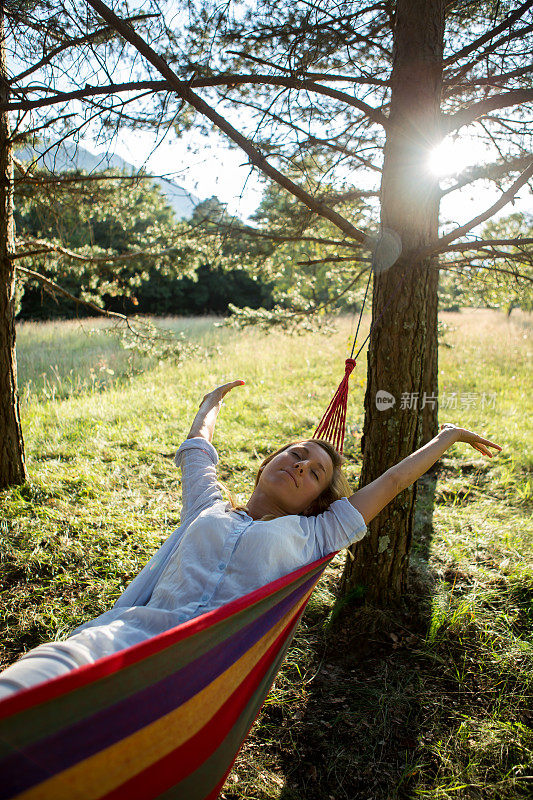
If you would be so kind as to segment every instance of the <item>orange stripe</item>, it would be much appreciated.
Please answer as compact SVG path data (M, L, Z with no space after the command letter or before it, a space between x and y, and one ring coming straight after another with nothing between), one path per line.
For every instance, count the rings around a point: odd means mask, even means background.
M180 746L205 726L269 648L283 629L297 614L312 592L313 588L261 639L238 660L204 689L177 709L120 741L18 795L16 800L92 800L102 797Z

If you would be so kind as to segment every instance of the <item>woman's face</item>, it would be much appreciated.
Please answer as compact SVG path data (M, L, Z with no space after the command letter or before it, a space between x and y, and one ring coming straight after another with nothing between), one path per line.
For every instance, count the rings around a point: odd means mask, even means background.
M330 456L320 445L311 441L304 441L291 446L274 457L263 469L259 477L258 486L282 509L288 514L299 514L305 511L322 493L330 485L333 474L333 464Z

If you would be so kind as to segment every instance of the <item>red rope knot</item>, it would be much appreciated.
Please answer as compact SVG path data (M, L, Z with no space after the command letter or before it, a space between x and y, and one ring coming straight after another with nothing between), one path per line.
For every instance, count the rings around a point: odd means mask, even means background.
M351 358L347 358L345 362L345 374L349 376L353 371L356 365L356 360Z

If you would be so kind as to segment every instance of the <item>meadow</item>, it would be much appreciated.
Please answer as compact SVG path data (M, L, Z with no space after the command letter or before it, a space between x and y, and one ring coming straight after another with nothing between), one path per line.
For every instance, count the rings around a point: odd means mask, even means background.
M393 800L400 797L433 800L508 800L530 797L533 783L533 420L531 390L531 314L467 309L443 315L439 357L440 421L458 423L502 444L504 450L490 461L465 445L456 445L419 484L409 590L400 607L387 611L369 608L359 600L340 608L336 589L345 556L337 555L312 598L280 674L240 754L221 796L227 800ZM233 392L221 412L214 441L220 456L219 477L243 503L250 494L258 462L282 442L311 434L341 377L352 322L346 317L334 321L336 333L291 335L216 327L216 319L166 319L159 324L189 337L196 349L181 363L123 349L104 320L22 324L17 333L21 407L29 475L29 483L0 493L2 667L39 642L64 637L77 625L107 609L180 520L180 478L172 459L206 390L231 378L243 378L247 385ZM346 472L355 487L359 471L366 361L363 356L351 378Z

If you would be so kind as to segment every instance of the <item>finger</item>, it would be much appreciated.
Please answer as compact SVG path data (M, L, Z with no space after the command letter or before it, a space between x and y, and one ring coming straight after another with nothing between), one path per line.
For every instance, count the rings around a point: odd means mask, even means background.
M225 394L230 391L234 388L241 385L244 385L244 381L239 379L228 383L221 387L224 394Z
M491 441L478 436L477 441L479 443L489 446L494 447L499 450L502 450L502 447L498 445L498 444Z
M488 447L492 447L496 449L497 451L501 451L502 447L494 443L483 440L482 445L488 449Z
M240 380L236 380L220 386L217 390L220 402L222 402L223 398L233 389L238 386L244 385L244 381Z

